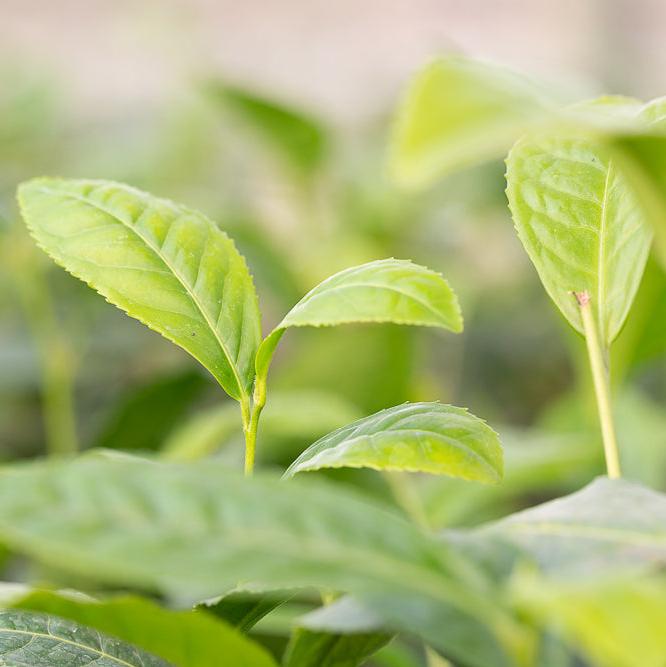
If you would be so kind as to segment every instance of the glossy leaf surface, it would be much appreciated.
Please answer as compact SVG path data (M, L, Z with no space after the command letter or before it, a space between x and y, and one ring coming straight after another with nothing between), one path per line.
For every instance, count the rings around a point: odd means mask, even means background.
M354 323L373 323L389 322L399 324L438 327L460 333L463 326L460 310L456 296L446 281L440 274L406 260L385 259L346 269L330 277L318 285L296 304L267 338L262 343L257 356L257 376L265 375L277 343L287 328L309 326L318 327Z
M12 667L169 667L170 663L164 661L122 641L100 633L95 630L58 618L22 611L11 610L0 612L0 664Z
M260 319L255 291L245 262L227 235L202 214L127 186L105 181L39 179L20 185L18 196L24 218L36 241L58 264L93 287L109 301L186 350L206 367L232 397L240 400L250 389L254 376L254 357L260 338Z
M328 468L351 467L367 467L379 470L425 472L490 483L499 481L502 476L502 448L497 435L485 422L472 415L465 409L437 403L409 403L381 411L335 431L310 446L287 470L286 477L300 472Z
M636 193L622 168L602 145L580 137L531 135L521 140L513 147L507 161L507 195L517 232L549 295L572 326L583 334L580 309L572 293L587 291L603 345L608 347L621 330L642 277L653 234ZM617 102L625 113L624 102Z

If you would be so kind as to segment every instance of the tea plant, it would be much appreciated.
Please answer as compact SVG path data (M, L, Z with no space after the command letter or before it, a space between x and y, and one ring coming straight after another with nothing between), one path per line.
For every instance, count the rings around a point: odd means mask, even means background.
M471 530L432 534L413 512L411 522L357 491L300 473L325 468L362 467L397 473L428 472L480 482L499 482L504 464L498 437L486 424L463 409L436 403L408 403L365 417L318 440L294 461L282 479L267 471L252 477L260 420L268 395L267 376L278 342L289 328L380 322L462 330L457 299L441 275L405 260L381 260L344 270L313 288L263 340L257 300L248 267L230 239L201 213L111 182L41 179L23 184L18 193L23 216L35 239L54 260L113 303L192 354L238 404L245 441L245 477L214 458L186 463L101 453L4 467L0 487L0 539L16 552L97 583L161 595L164 607L139 596L121 598L6 588L0 624L0 654L7 664L275 665L275 657L261 646L251 628L292 598L316 589L325 603L299 619L280 658L289 667L362 665L397 633L422 640L431 666L445 658L460 667L517 667L586 664L659 667L666 653L664 584L666 496L621 478L621 452L616 441L607 364L611 344L626 321L646 263L661 202L658 161L639 160L637 144L660 140L654 112L660 107L613 99L564 108L512 73L456 59L434 65L414 84L394 141L394 170L412 183L487 158L514 142L507 163L508 197L516 229L547 291L568 322L585 338L610 479L599 479L578 492ZM195 611L171 611L168 606L192 606Z

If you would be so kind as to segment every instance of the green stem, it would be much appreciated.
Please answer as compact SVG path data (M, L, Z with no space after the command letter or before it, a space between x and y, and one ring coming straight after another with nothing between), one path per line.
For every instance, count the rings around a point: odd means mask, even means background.
M245 441L245 475L248 476L252 475L254 469L256 446L257 434L260 416L266 401L266 376L261 377L257 376L255 383L255 387L251 404L249 400L241 403Z
M585 292L575 293L575 298L579 304L596 398L606 462L608 477L614 479L621 477L620 463L610 397L610 376L608 367L604 359L595 321L591 310L589 293Z

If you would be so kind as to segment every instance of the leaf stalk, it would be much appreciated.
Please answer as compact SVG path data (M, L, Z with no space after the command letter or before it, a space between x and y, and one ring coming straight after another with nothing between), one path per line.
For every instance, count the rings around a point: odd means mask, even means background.
M591 298L587 291L573 293L576 299L580 309L595 393L604 449L608 477L612 479L621 478L621 473L618 447L613 419L610 395L610 378L609 367L605 360L600 343L596 323L593 316L590 304Z

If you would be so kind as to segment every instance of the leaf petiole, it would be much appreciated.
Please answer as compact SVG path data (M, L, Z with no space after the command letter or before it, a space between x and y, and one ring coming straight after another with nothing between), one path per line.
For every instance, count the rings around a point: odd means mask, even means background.
M591 297L587 291L573 293L579 306L583 325L596 398L608 475L609 479L621 478L620 462L610 399L610 385L609 370L603 356L598 337L597 328L590 305Z

